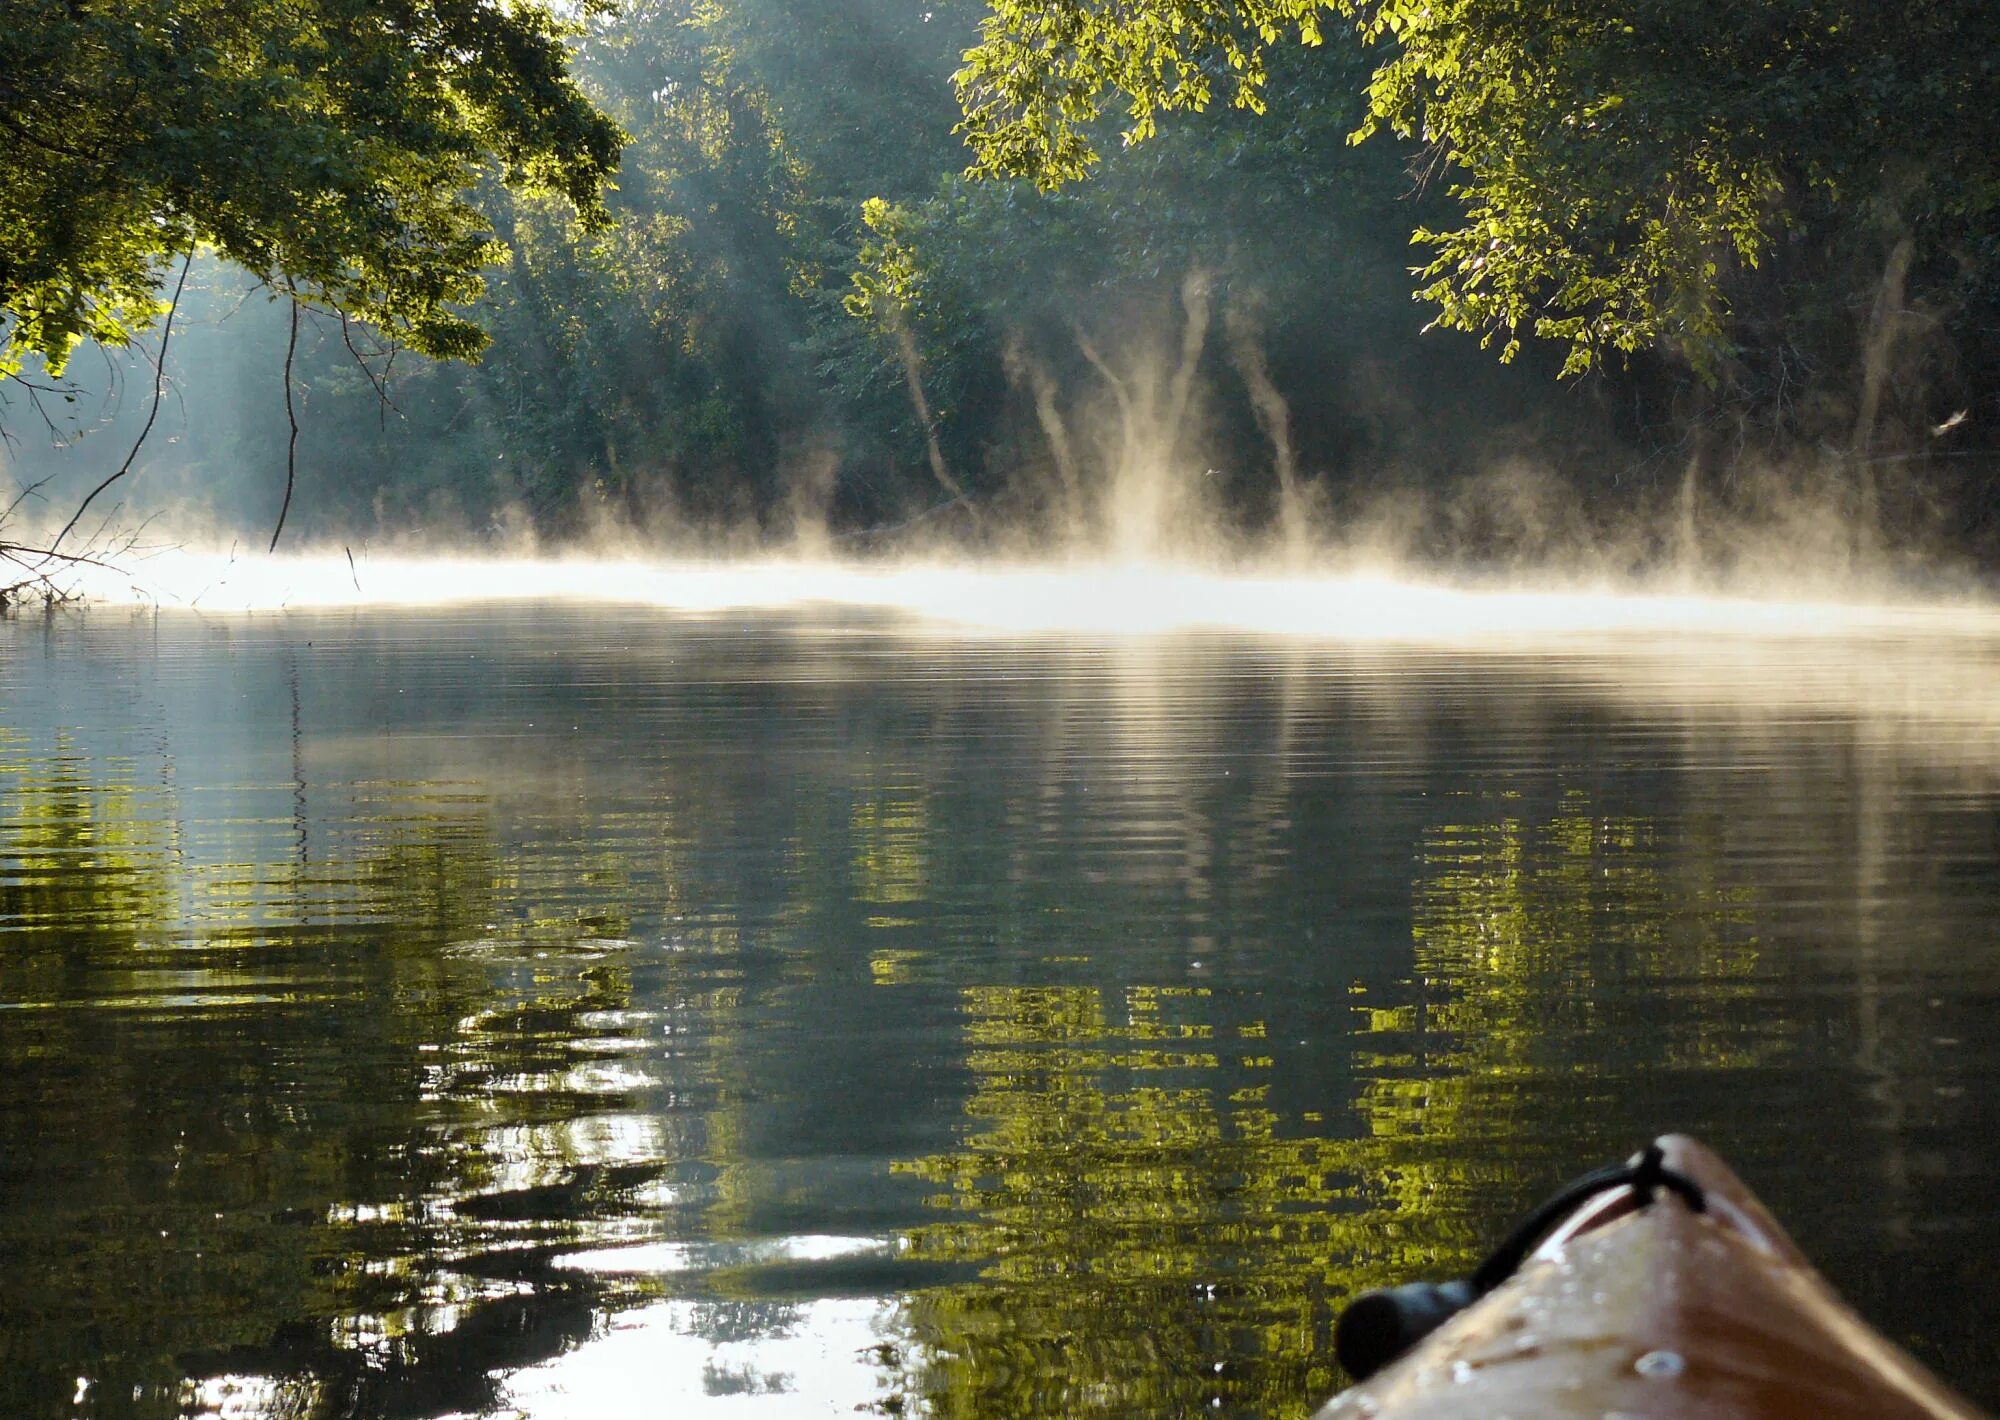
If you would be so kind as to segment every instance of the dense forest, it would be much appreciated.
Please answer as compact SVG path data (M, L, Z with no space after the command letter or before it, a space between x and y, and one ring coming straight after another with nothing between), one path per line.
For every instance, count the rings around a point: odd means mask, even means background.
M119 0L9 0L0 48L0 405L13 539L78 546L155 513L164 535L329 541L425 536L459 546L529 533L554 546L619 532L686 549L830 541L856 553L938 537L966 546L1160 553L1390 539L1406 554L1484 563L1596 555L1626 569L1692 556L1721 569L1772 543L1813 560L2000 550L1992 426L2000 417L2000 19L1985 0L1567 3L1533 0L624 0L616 5Z

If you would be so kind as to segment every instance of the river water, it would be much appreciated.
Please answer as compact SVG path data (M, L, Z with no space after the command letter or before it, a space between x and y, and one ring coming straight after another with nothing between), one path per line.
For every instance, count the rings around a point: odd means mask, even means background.
M481 1417L1303 1414L1340 1383L1327 1340L1340 1300L1360 1286L1463 1269L1543 1192L1667 1128L1695 1132L1725 1153L1864 1312L1978 1399L2000 1402L2000 1187L2000 620L1819 635L1550 633L1443 644L1189 631L1149 636L961 633L854 610L703 614L571 604L203 616L105 608L0 624L0 1406L8 1417Z

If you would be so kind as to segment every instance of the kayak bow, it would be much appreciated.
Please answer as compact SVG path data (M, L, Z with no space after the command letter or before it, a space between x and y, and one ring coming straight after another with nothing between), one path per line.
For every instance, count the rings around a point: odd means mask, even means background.
M1713 1154L1691 1139L1668 1135L1627 1165L1586 1177L1534 1216L1469 1282L1407 1287L1360 1297L1341 1318L1335 1339L1344 1365L1363 1380L1322 1409L1320 1420L1726 1420L1979 1420L1982 1414L1859 1318L1815 1271L1755 1197Z

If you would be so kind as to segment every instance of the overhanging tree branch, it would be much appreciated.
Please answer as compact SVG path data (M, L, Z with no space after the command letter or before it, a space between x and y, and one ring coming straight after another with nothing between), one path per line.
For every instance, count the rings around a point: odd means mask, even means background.
M191 248L184 258L180 274L163 324L160 346L155 362L155 381L150 410L145 424L120 467L94 488L83 500L47 549L48 555L54 555L96 498L129 473L157 418L164 394L166 357L175 319L194 255Z
M274 552L284 527L295 487L296 455L299 431L293 388L293 369L298 337L299 317L299 303L295 287L288 283L290 298L290 313L287 350L283 371L285 402L289 426L285 491L279 515L267 550Z

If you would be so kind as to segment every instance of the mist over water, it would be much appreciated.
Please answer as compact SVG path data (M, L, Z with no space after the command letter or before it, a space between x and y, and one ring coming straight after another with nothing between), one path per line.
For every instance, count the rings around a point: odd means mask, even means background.
M613 581L637 575L648 599L674 604L662 573L702 567L712 598L726 562L780 601L801 597L807 575L823 576L829 601L856 595L920 611L921 580L941 573L1075 575L1072 617L1090 625L1198 623L1213 613L1236 625L1259 587L1326 584L1321 613L1259 614L1254 624L1370 635L1380 613L1355 606L1353 586L1385 579L1434 590L1883 604L1974 603L1991 587L1982 562L1954 533L1949 497L1889 461L1864 473L1822 450L1659 465L1609 495L1585 491L1632 449L1522 449L1507 425L1455 447L1422 443L1440 428L1477 429L1452 399L1433 409L1411 389L1321 388L1278 366L1283 347L1259 287L1192 266L1167 295L1078 315L1054 335L1010 334L990 373L1013 401L979 469L955 462L929 392L938 376L905 327L892 344L929 483L866 512L853 502L867 478L834 417L755 472L773 491L768 507L694 506L684 488L621 501L601 476L558 517L514 486L525 473L492 445L475 392L439 432L378 398L366 363L335 369L301 394L306 461L286 545L309 553L259 564L286 492L280 400L267 385L278 322L263 294L205 263L207 314L186 316L162 379L161 416L149 426L152 367L144 350L79 361L74 405L35 404L45 439L11 406L0 466L15 485L5 539L26 548L45 546L128 450L133 466L95 501L64 549L110 565L66 568L27 556L17 575L52 570L50 588L95 599L218 608L333 603L343 581L357 604L436 599L422 562L440 561L479 598L510 578L519 595L575 595L593 559ZM1411 450L1335 471L1312 464L1331 400L1412 440ZM398 488L397 459L437 436L490 463L475 483L433 489L417 507ZM1108 592L1144 574L1174 588L1154 611L1084 608L1092 576ZM352 337L307 323L325 360ZM693 470L690 485L744 478L743 469ZM998 593L984 615L1019 624ZM1465 602L1471 630L1490 620ZM1424 594L1418 621L1441 604Z
M1473 582L1417 579L1382 570L1319 574L1221 568L1148 560L1015 563L995 558L856 562L791 559L674 560L618 556L527 558L360 554L344 550L309 555L207 554L165 549L131 559L130 567L85 569L76 574L75 590L92 603L218 612L495 602L588 601L707 613L846 606L903 613L917 621L1014 631L1166 632L1207 626L1326 639L1447 641L1630 630L1719 635L1978 634L1993 621L1983 600L1702 595L1679 587L1547 579Z
M931 437L940 501L887 528L843 528L832 512L842 468L831 446L803 450L782 475L790 490L775 518L696 523L664 510L644 524L606 505L562 536L540 532L520 504L496 505L481 526L383 529L289 538L308 549L266 555L248 506L281 489L244 490L269 477L256 461L230 456L218 482L211 460L242 445L216 395L234 379L223 366L176 371L163 438L109 494L67 548L89 556L72 567L21 554L22 573L49 570L51 587L90 603L222 611L589 599L709 613L817 604L887 610L942 624L1016 631L1163 632L1204 626L1335 639L1491 640L1502 636L1630 631L1723 634L1981 633L1990 582L1973 566L1936 547L1861 533L1843 489L1810 469L1737 473L1733 508L1707 508L1686 489L1601 515L1586 512L1554 469L1501 457L1445 491L1337 495L1300 471L1292 408L1274 378L1255 307L1237 299L1217 317L1212 277L1197 268L1180 283L1170 312L1104 346L1079 322L1066 335L1089 378L1065 384L1029 343L1008 346L1005 374L1026 400L1019 490L974 496L958 483ZM133 420L130 370L107 396L105 428L60 451L11 446L8 464L20 491L10 535L24 546L46 545ZM1219 380L1241 389L1258 441L1221 449L1213 414ZM919 361L903 348L915 415L935 432ZM1269 494L1249 517L1239 505L1245 480ZM183 436L208 453L180 463ZM206 334L185 333L180 358Z

